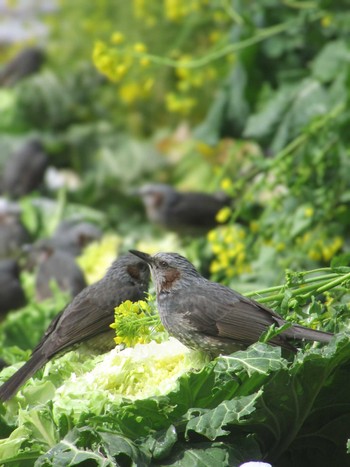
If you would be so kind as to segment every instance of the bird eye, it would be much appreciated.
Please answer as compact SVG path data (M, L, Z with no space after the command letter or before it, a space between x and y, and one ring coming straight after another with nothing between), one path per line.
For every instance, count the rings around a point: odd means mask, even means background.
M165 268L169 266L169 264L165 261L160 261L160 266Z

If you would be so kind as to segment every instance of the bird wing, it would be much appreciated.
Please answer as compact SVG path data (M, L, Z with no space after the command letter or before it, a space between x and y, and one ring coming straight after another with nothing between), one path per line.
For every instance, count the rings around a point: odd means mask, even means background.
M208 227L215 225L215 215L222 207L229 204L226 200L221 200L209 195L193 193L187 193L182 196L181 195L176 198L170 207L171 207L170 213L171 219L168 219L169 222L180 219L182 224L187 224L199 227Z
M35 350L42 348L52 356L61 350L74 344L91 338L99 334L110 331L110 325L114 320L114 308L126 300L136 301L143 298L143 292L135 286L123 286L111 300L106 300L103 296L103 290L98 294L82 292L58 315L53 319L40 343Z
M206 293L203 293L203 289L199 290L192 290L190 294L186 297L182 296L183 308L185 312L183 318L187 320L190 328L208 335L230 339L245 346L249 345L257 341L270 325L274 324L281 325L284 321L278 314L259 304L223 287L218 287L215 289L207 289ZM274 343L283 344L278 338Z

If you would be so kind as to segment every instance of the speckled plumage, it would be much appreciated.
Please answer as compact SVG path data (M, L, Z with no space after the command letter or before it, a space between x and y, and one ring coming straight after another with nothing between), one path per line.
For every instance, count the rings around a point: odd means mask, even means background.
M110 325L114 320L114 308L126 300L136 301L144 298L147 291L150 274L147 264L133 255L129 254L120 257L115 261L101 280L91 285L80 292L66 308L53 319L41 341L34 350L30 358L13 376L0 387L0 400L7 400L15 394L20 386L40 368L59 352L69 349L75 344L92 339L101 343L100 335L106 334L106 346L105 351L109 349L113 343Z
M168 332L188 347L204 350L212 356L231 353L237 350L244 348L257 341L270 325L274 324L278 326L285 324L285 320L272 310L255 301L248 298L223 285L210 281L201 276L190 262L185 258L175 253L161 253L151 256L131 249L132 253L148 262L156 288L158 308L161 320ZM293 326L270 340L270 344L277 345L290 350L294 350L293 346L289 343L289 339L302 339L329 342L333 334L314 330L298 325Z

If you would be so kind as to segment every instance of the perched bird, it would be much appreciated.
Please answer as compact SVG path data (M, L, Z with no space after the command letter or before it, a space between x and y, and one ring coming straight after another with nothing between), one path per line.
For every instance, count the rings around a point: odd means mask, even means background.
M73 219L69 219L63 221L59 224L52 237L52 240L56 248L59 248L68 252L77 257L87 245L92 242L98 240L102 237L102 230L94 224L90 222Z
M4 167L1 186L2 192L8 194L10 197L17 198L27 194L39 187L43 180L44 174L48 164L48 158L40 141L36 139L29 140L9 157L6 162Z
M153 256L134 250L129 251L149 264L156 289L157 303L161 321L168 332L188 347L202 350L208 353L213 357L222 354L229 354L253 344L271 325L282 326L287 322L274 311L257 302L243 296L228 287L208 280L201 276L190 262L181 255L174 253L159 253ZM288 339L302 339L326 343L330 341L333 335L325 332L314 330L295 324L270 340L270 344L282 347L294 351L295 349Z
M113 334L110 325L114 320L114 308L126 300L137 301L144 298L147 291L150 274L149 269L146 263L133 255L127 254L115 260L103 278L99 281L89 286L79 293L67 307L53 319L42 339L33 352L29 360L12 376L0 388L0 400L4 401L12 397L22 384L59 352L68 350L72 345L89 340L89 345L97 347L101 351L106 351L114 346L114 342L112 338Z
M43 239L28 247L29 253L27 263L28 269L32 269L36 266L37 268L35 281L36 297L38 301L44 300L53 296L51 285L52 280L56 283L60 290L70 292L71 298L73 298L87 286L83 272L75 260L73 255L65 251L55 247L55 244L49 239Z
M20 308L26 304L27 300L20 281L20 270L17 262L12 259L4 259L0 261L0 314L1 316L9 311Z
M43 50L37 47L27 47L19 52L17 55L0 70L0 86L12 86L24 78L39 71L45 59L45 56Z
M19 256L21 252L22 246L30 241L30 237L29 233L21 221L20 216L20 209L18 205L14 203L9 203L7 200L1 199L0 206L0 258L14 258Z
M232 205L232 200L225 194L221 192L211 194L195 192L179 192L169 185L154 183L152 184L147 184L135 191L141 198L145 207L147 216L150 221L166 229L172 230L181 233L193 234L205 232L209 230L217 225L216 215L223 207Z

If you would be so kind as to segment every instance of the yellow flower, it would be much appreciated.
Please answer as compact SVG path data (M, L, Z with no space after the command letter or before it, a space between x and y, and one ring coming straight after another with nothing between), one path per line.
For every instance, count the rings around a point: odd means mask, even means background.
M125 75L127 71L127 66L125 64L121 64L117 66L115 70L116 78L119 79L120 79L125 76Z
M313 260L315 261L319 261L321 258L321 254L315 249L311 249L308 254L308 257Z
M332 17L329 15L324 16L321 20L321 25L326 28L330 26L332 23Z
M232 213L231 208L230 208L227 206L220 209L220 210L216 215L216 221L220 223L223 223L227 221L230 217Z
M116 45L118 45L124 42L125 38L122 32L116 32L112 34L111 38L111 42Z
M222 269L220 263L217 261L212 261L210 265L210 273L213 274L217 273L218 272Z
M217 238L217 230L215 229L211 230L210 230L207 235L207 238L210 243L213 243Z
M210 157L210 156L214 155L214 148L211 146L201 141L197 141L196 144L196 148L202 155Z
M283 251L286 247L285 243L284 242L280 242L276 244L276 251L281 252L279 251Z
M219 254L222 250L222 245L219 243L216 243L212 244L211 248L214 254Z
M147 57L143 57L139 60L141 61L139 62L142 67L146 67L149 66L150 62L150 59Z
M105 54L107 48L105 43L101 41L97 41L94 46L93 53L93 59L94 61L103 54Z
M147 49L145 44L138 42L140 43L135 43L134 46L134 51L138 53L145 53Z
M250 231L253 233L255 233L259 231L259 223L256 221L251 221L249 225Z
M221 182L221 188L225 191L227 191L231 189L233 185L232 180L230 178L226 177Z
M130 82L121 87L120 86L119 93L120 97L123 102L127 104L131 104L137 100L140 97L141 91L139 84L135 82Z
M312 207L309 207L305 208L304 212L305 216L310 218L311 217L312 217L314 213L314 209Z

